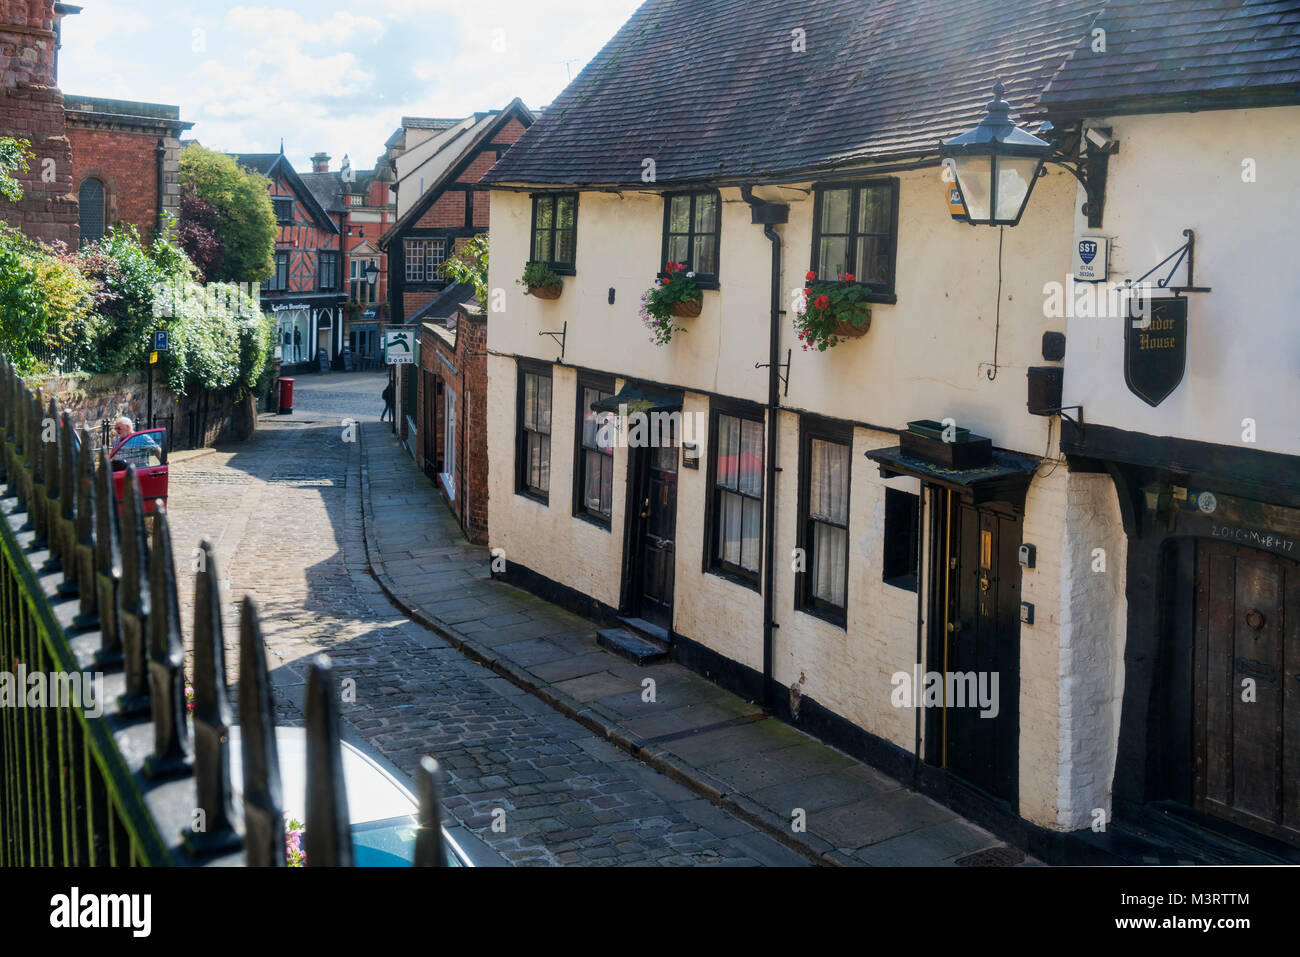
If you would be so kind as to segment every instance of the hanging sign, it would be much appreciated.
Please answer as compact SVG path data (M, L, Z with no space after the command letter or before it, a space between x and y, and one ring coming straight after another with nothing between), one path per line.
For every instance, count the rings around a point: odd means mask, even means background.
M395 330L391 329L386 331L385 354L387 365L413 363L414 359L413 340L413 332L409 330Z
M1187 298L1178 297L1147 301L1146 316L1134 309L1134 303L1130 302L1129 316L1125 323L1125 346L1124 365L1125 381L1131 391L1149 405L1158 406L1180 383L1185 373L1187 344Z
M968 215L960 189L956 183L946 184L947 204L952 219L958 221L968 221Z

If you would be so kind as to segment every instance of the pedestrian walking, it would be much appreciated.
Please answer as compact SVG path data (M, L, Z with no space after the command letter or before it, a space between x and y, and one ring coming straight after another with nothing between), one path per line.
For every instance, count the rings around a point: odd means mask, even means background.
M391 421L394 415L394 398L395 396L393 384L389 382L384 389L382 393L382 397L384 402L384 409L381 415L381 422L385 420L385 416Z

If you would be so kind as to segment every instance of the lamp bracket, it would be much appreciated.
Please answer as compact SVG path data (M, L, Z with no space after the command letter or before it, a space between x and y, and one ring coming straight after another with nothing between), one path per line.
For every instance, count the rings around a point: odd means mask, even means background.
M553 340L559 344L561 351L558 361L562 363L565 353L567 334L567 321L565 321L562 330L558 332L552 331L547 331L539 332L539 336L550 336Z
M1077 428L1081 436L1083 435L1085 428L1083 408L1081 404L1061 407L1056 409L1048 410L1046 414L1056 414L1068 421ZM1077 419L1071 417L1065 414L1067 410L1076 410L1078 415Z
M1136 280L1125 280L1125 287L1128 288L1141 283L1172 260L1173 264L1164 279L1158 279L1156 284L1159 289L1170 289L1177 297L1190 292L1207 293L1212 291L1211 287L1196 286L1194 280L1195 234L1192 229L1184 229L1181 234L1186 238L1186 242ZM1168 286L1171 280L1185 258L1187 262L1187 286Z
M783 394L788 396L788 389L792 350L787 348L787 359L785 363L778 363L777 368L785 370L784 374L778 372L778 376L783 384ZM771 363L755 363L755 369L769 368Z

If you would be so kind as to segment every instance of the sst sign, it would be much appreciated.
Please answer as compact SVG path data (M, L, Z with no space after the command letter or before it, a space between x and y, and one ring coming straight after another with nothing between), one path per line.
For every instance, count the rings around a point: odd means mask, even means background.
M387 364L405 364L414 362L413 331L391 329L386 331L385 348L385 355Z

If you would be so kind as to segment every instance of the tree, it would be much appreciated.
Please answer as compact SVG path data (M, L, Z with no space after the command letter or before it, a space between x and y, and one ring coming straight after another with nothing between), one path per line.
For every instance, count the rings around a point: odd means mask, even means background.
M199 217L188 221L182 209L181 234L191 225L191 239L202 240L205 227L213 232L223 252L222 261L213 274L204 273L209 281L238 282L259 282L269 277L274 269L273 251L279 229L269 195L270 182L265 176L239 166L232 156L192 144L183 149L180 161L182 188L214 211L213 221L205 224ZM197 213L201 207L194 206L191 213Z
M443 262L440 272L443 278L472 285L475 291L475 296L482 307L487 308L488 298L489 240L487 234L479 234L469 241L456 247L452 255Z
M199 271L204 282L216 281L221 274L225 261L225 250L217 232L219 217L216 207L194 194L187 184L182 190L180 209L180 224L177 230L177 240Z
M13 175L15 172L22 173L28 172L29 141L7 137L0 137L0 195L14 203L22 199L23 193L21 185Z

